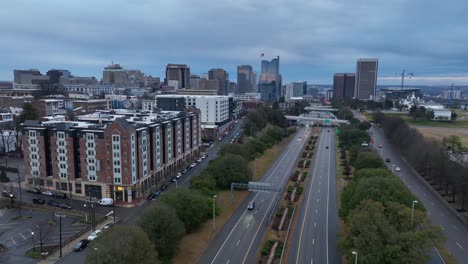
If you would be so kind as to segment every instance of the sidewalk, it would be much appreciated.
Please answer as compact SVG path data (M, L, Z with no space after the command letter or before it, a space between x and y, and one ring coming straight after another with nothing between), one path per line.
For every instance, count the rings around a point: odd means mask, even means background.
M74 240L67 244L62 246L62 258L71 253L73 252L73 248L76 243L83 239L86 239L92 231L93 230L89 230L89 231L78 237ZM52 264L58 262L61 258L59 257L60 255L60 251L58 248L55 252L48 256L44 259L39 261L38 264ZM100 224L96 226L96 230L98 229L102 229L103 226L109 223L113 223L113 219L109 218Z

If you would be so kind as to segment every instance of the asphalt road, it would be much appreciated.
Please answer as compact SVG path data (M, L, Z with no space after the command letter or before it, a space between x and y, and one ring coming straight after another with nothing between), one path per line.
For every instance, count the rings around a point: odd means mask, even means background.
M336 189L336 175L335 146L334 129L323 128L320 134L311 169L312 175L307 179L307 183L301 208L299 212L297 224L295 229L291 236L290 249L287 263L318 263L323 264L334 263L341 263L341 257L336 245L339 227L337 194Z
M467 263L468 257L467 251L468 249L468 229L442 201L422 182L423 180L411 170L402 159L397 149L393 148L381 132L381 131L373 127L369 131L374 142L373 146L383 159L390 158L391 162L386 163L389 169L392 170L392 165L400 167L401 172L395 172L417 198L419 202L423 203L427 211L427 215L431 219L433 224L441 226L447 238L445 246L449 252L455 256L459 263ZM383 148L378 148L378 144L382 144ZM410 207L412 201L408 201Z
M198 263L254 263L257 250L260 246L260 242L267 227L276 204L282 197L282 191L289 177L296 165L296 160L305 142L305 129L301 129L274 163L261 179L262 182L270 183L272 188L279 190L274 192L251 192L248 196L220 231L199 260ZM254 210L247 210L247 206L251 201L255 201L256 205Z

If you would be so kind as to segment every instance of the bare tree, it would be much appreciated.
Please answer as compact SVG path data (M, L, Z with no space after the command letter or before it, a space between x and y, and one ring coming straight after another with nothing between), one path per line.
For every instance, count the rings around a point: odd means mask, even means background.
M10 151L14 150L12 146L15 142L17 133L14 125L13 122L7 122L7 123L0 125L0 134L1 138L2 148L1 150L6 153L10 152Z
M38 224L36 226L37 233L36 234L39 241L41 253L43 250L43 245L45 240L49 234L53 231L54 227L50 222L50 221L45 220L43 221L42 221Z

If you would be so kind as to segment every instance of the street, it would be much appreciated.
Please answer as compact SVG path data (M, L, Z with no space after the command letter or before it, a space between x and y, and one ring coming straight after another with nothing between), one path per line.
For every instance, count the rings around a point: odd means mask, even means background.
M305 129L302 128L293 139L262 178L261 181L271 183L271 187L279 191L267 192L251 192L248 196L212 241L198 262L203 263L254 263L257 250L260 246L261 240L270 220L270 216L274 211L276 204L282 196L282 191L289 177L296 165L296 160L306 141L305 137ZM255 201L256 205L255 210L247 210L247 206L251 201Z
M337 248L338 232L339 226L337 194L336 189L336 173L334 129L324 127L320 134L312 165L310 169L311 175L307 180L307 185L295 228L291 236L288 258L288 263L318 263L323 264L334 263L341 263L341 256Z

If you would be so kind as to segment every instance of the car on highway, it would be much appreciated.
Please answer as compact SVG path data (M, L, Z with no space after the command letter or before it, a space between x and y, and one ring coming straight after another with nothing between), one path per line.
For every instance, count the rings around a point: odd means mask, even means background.
M53 200L49 200L47 203L47 205L54 207L58 207L61 205L59 203Z
M191 164L190 167L193 168L197 165L196 164L195 162Z
M97 237L101 235L102 231L103 230L96 230L90 234L87 239L87 240L92 241L97 238Z
M329 149L329 146L324 147L327 149Z
M32 187L32 188L27 189L27 192L36 194L40 194L41 193L40 189L36 187Z
M399 172L401 171L400 167L396 167L395 169L398 173Z
M183 173L178 172L180 173L177 173L175 177L178 179L181 178L182 174Z
M200 158L196 160L198 161L196 162L200 163L202 160L202 158Z
M389 162L391 161L390 158L385 158L387 159L384 161Z
M54 195L53 192L49 191L43 191L42 194L48 196L53 196Z
M330 132L330 130L327 130L327 132Z
M12 192L8 191L2 191L2 197L10 198L14 198L15 196Z
M45 204L45 200L38 198L33 198L32 201L33 204L39 204L43 205Z
M384 145L380 144L379 143L378 148L383 148L383 146Z
M73 208L68 204L60 204L59 207L63 209L69 209L69 210Z
M247 210L251 210L255 209L255 203L256 202L252 201L248 204Z
M84 249L88 245L89 241L90 240L84 239L81 240L74 245L73 250L73 251L78 252Z

